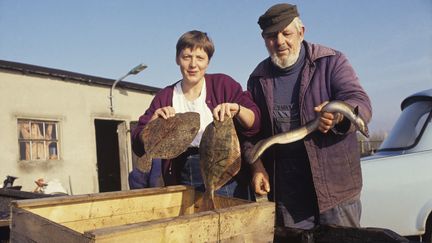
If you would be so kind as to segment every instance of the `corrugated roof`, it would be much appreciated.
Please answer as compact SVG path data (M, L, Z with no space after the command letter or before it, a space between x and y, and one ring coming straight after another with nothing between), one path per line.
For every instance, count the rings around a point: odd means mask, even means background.
M93 84L111 87L116 80L99 77L87 75L79 73L56 69L33 65L15 62L0 60L0 69L6 70L14 72L20 72L24 74L29 74L46 76L74 82L84 83L89 84ZM115 86L127 89L136 90L152 93L157 93L160 89L155 87L125 81L121 81Z

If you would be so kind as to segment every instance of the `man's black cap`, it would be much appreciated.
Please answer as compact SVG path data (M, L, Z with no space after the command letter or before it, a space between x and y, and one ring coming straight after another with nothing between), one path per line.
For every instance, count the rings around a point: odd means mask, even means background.
M274 33L282 30L292 22L294 18L299 16L296 5L286 4L288 3L278 4L274 5L267 10L264 14L259 17L258 24L262 30L262 34Z

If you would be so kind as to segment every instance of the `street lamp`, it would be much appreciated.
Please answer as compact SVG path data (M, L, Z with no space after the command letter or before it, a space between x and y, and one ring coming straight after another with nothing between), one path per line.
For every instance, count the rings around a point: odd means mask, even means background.
M113 100L113 91L118 82L122 81L125 78L130 75L135 75L137 74L146 68L147 68L147 65L141 64L139 64L139 65L130 70L127 74L116 80L113 84L110 90L110 94L109 97L110 101L110 105L111 115L115 114L114 113Z

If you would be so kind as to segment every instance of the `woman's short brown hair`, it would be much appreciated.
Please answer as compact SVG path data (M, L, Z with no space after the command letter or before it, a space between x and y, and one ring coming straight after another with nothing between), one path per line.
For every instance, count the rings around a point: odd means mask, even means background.
M207 33L196 30L192 30L185 33L180 37L177 43L176 48L176 59L179 56L181 51L187 48L194 49L198 48L202 48L206 53L208 55L208 59L210 60L214 53L215 49L214 45L212 41L208 36Z

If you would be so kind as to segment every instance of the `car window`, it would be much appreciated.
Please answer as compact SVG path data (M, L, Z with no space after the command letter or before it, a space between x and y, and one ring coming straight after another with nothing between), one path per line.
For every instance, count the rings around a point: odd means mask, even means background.
M429 115L429 113L426 113L422 115L419 119L415 128L415 134L418 135L421 131L424 126L425 123Z
M416 102L410 105L403 110L396 123L391 131L389 135L384 141L379 150L398 149L405 149L414 146L419 136L426 125L426 122L430 122L430 115L432 108L432 101L422 101L420 102Z

